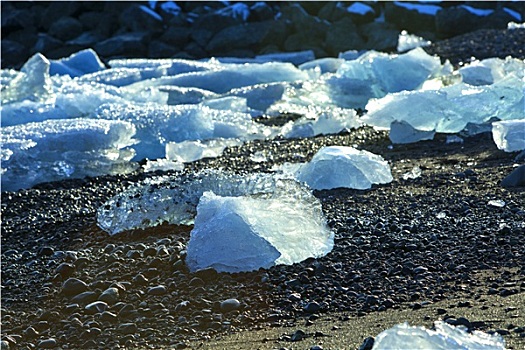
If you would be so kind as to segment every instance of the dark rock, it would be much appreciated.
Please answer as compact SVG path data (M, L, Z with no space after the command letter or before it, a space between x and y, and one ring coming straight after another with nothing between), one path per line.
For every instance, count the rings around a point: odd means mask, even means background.
M374 22L366 24L359 26L359 32L361 33L362 37L366 39L365 49L372 49L380 51L392 51L396 50L397 46L398 38L399 34L399 30L395 28L392 24L384 22Z
M177 27L171 26L163 32L159 39L163 42L177 47L184 47L189 41L191 30L190 28L182 27Z
M117 315L113 313L108 311L104 311L100 316L100 321L105 322L115 323L118 319Z
M72 39L78 36L82 33L83 28L81 23L76 19L69 17L62 17L52 24L48 32L48 34L60 40L65 41Z
M363 343L359 346L358 350L371 350L373 347L375 340L373 337L368 337L364 339Z
M435 31L435 14L431 14L424 11L419 11L415 9L407 8L404 4L396 2L386 2L384 11L386 21L395 25L400 30L406 30L411 33L418 33L422 31ZM418 6L429 8L430 12L440 6L434 5L430 5L418 4Z
M304 306L304 311L308 313L315 313L321 310L321 306L315 301L311 302L310 302Z
M338 2L334 1L330 1L328 2L324 2L324 6L319 10L318 17L321 19L327 20L330 22L335 22L340 20L348 16L346 9Z
M80 304L81 305L86 305L93 302L97 300L97 295L95 292L87 291L74 296L71 300L71 302Z
M118 289L114 287L111 287L102 292L98 298L98 300L103 301L110 305L116 303L119 299L119 289Z
M145 45L150 34L146 32L132 32L115 36L99 43L94 46L95 51L102 56L115 56L132 53L132 57L135 57L144 55L146 46Z
M93 46L98 42L100 42L104 38L95 32L91 31L87 31L72 39L65 43L73 47L76 47L78 51L83 49L92 47Z
M501 186L508 188L521 187L525 187L525 164L524 164L522 165L521 165L515 169L501 181Z
M180 49L171 45L162 42L157 40L153 40L149 45L148 50L148 57L151 58L168 58L172 56L177 53Z
M29 9L12 9L8 10L4 9L5 4L2 4L2 13L1 20L2 36L4 37L13 31L35 26L35 16L33 12Z
M206 50L211 53L223 54L229 52L233 49L248 49L256 46L266 38L271 30L273 25L272 21L265 21L267 22L247 23L226 28L219 32L211 39L206 47Z
M126 28L133 32L140 32L145 31L153 33L160 32L163 28L163 24L162 17L158 14L145 5L131 5L123 11L119 17L119 21L122 27Z
M211 268L205 268L207 269L202 269L195 272L196 276L204 281L208 282L212 282L216 280L217 279L219 275L218 273L215 269Z
M332 24L328 29L325 42L327 52L335 57L340 53L351 49L358 50L364 48L364 41L359 34L356 26L352 20L348 17L346 17Z
M370 4L366 4L357 2L347 8L352 9L352 6L358 6L358 11L349 12L349 16L355 24L359 25L372 22L377 16L376 10Z
M77 295L78 294L84 292L88 289L88 285L84 282L76 278L69 278L63 283L62 288L62 293L67 296Z
M117 19L109 13L105 12L86 12L79 15L79 20L83 25L87 29L92 30L95 34L100 36L103 38L108 38L118 29L119 25Z
M205 285L204 281L200 278L199 277L195 277L190 280L189 285L192 287L201 287Z
M253 22L270 20L274 19L275 14L274 13L273 9L265 2L256 2L251 6L250 7L250 14L248 20Z
M39 33L35 44L33 50L35 52L40 52L44 54L45 55L52 50L59 48L63 46L63 42L59 40L56 38L44 33Z
M241 306L240 302L236 299L232 299L227 299L221 302L220 304L220 308L221 312L225 313L230 312L236 310L238 310Z
M159 286L155 286L148 289L147 293L151 295L163 295L167 293L166 287L162 285L157 285Z
M118 326L117 329L118 332L124 334L135 334L138 330L138 328L136 324L134 323L123 323Z
M94 314L101 313L107 310L108 306L108 304L102 301L96 301L86 305L85 309L88 314Z
M1 68L17 66L29 58L29 50L23 45L17 42L10 40L1 40Z
M300 330L296 330L292 335L290 338L290 341L294 342L303 340L306 334L304 331Z
M64 278L68 278L69 277L73 274L75 270L75 266L72 264L66 263L62 263L56 268L55 272L61 275L63 279Z
M37 346L38 348L47 349L51 349L56 347L57 345L57 341L53 338L49 338L40 341Z
M69 16L73 17L79 11L80 7L80 2L72 1L67 2L50 2L48 7L44 11L41 17L40 24L45 30L49 30L53 24L61 18Z

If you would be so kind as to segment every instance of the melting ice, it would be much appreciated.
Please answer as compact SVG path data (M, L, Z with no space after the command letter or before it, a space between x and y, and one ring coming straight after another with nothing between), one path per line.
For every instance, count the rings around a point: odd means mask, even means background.
M380 333L375 339L372 350L403 350L407 349L422 350L430 349L439 350L459 349L472 350L505 350L505 343L501 335L496 334L492 335L479 331L475 331L469 333L461 327L454 327L442 321L435 322L435 323L435 330L426 329L422 327L409 326L407 323L397 325Z

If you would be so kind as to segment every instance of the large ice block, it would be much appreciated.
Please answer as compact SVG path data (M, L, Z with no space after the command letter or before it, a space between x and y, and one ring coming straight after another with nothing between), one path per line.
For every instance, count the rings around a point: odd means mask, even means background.
M158 225L165 222L172 224L187 224L192 223L196 213L196 208L200 198L205 191L211 191L220 196L235 197L239 196L256 195L264 197L276 196L280 193L289 193L297 199L302 201L311 197L310 191L293 180L280 178L269 174L261 174L239 175L227 172L211 170L200 172L196 174L179 177L161 177L149 179L118 194L110 199L98 209L97 218L98 225L108 233L113 234L132 229L141 229Z
M240 139L219 139L214 139L206 141L195 140L197 141L170 142L166 144L166 159L184 163L192 162L204 158L215 158L221 155L226 147L237 146L244 144Z
M94 115L101 119L116 120L123 120L133 123L137 128L136 138L141 142L135 146L137 159L148 158L152 159L164 157L165 146L167 142L180 142L190 140L206 140L218 138L239 138L246 140L269 137L272 132L271 128L253 122L251 114L230 112L211 108L201 105L185 105L171 106L155 104L105 104L98 108Z
M390 167L386 161L380 156L364 150L361 151L351 147L339 146L328 146L320 149L314 156L310 162L300 166L293 175L298 181L305 182L310 188L318 190L330 189L344 187L358 189L367 189L371 188L372 184L382 184L391 182L393 179L391 173Z
M68 75L71 77L76 77L84 75L84 74L96 72L106 68L96 53L93 49L85 49L72 54L69 57L50 61L50 75Z
M495 122L492 123L492 131L493 139L499 149L503 150L507 152L511 152L525 150L525 109L523 119L517 120L510 120Z
M251 196L225 197L215 195L213 192L205 192L199 201L194 228L191 233L188 245L186 261L191 272L211 267L220 272L233 272L250 271L262 268L268 268L276 264L293 264L311 257L322 257L333 249L333 233L327 228L319 201L312 196L298 200L293 192L280 191L273 194L268 198Z
M375 339L372 350L403 350L407 349L420 350L432 349L437 350L462 349L467 350L504 350L506 347L502 336L497 333L493 335L479 331L467 332L464 328L452 326L443 321L439 321L435 323L435 330L427 329L423 327L410 326L406 323L397 325L380 333Z
M133 136L136 130L132 124L121 121L112 121L81 118L82 119L51 120L7 127L3 127L1 135L2 157L2 190L14 190L30 187L38 183L73 178L106 174L126 173L136 168L136 164L129 161L135 153L128 147L135 143Z

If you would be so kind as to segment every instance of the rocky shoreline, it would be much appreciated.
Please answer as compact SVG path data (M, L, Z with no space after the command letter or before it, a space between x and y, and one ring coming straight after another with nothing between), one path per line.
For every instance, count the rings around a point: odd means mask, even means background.
M316 192L336 238L334 250L324 258L249 273L217 274L213 269L190 273L185 264L185 247L192 227L164 226L109 236L96 226L96 210L108 198L137 181L156 174L136 173L124 176L106 176L41 184L31 189L2 193L2 243L1 349L59 348L63 349L132 348L241 348L255 338L257 348L353 348L398 321L431 322L438 319L480 330L502 334L509 348L519 349L525 345L524 295L525 291L525 261L523 188L504 189L499 182L516 167L516 153L506 153L495 148L489 133L463 138L461 143L448 143L445 135L438 135L431 141L392 146L386 134L366 127L346 133L305 139L281 139L251 142L239 147L228 148L220 158L196 161L173 175L184 176L206 168L230 170L238 173L267 172L276 164L309 160L320 147L328 145L350 145L382 155L392 166L394 182L367 190L340 189ZM426 50L458 65L474 57L524 57L524 30L482 29L433 43ZM228 333L236 334L238 343L214 342ZM267 162L253 162L250 157L255 151L267 155ZM261 337L258 329L274 329L278 331ZM413 178L407 176L416 166L422 174ZM340 333L353 335L351 341Z

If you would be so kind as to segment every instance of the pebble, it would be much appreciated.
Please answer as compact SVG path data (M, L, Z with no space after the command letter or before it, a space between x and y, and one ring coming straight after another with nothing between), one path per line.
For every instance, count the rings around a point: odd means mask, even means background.
M167 293L167 290L165 286L163 285L157 285L159 286L155 286L148 289L147 293L151 295L157 295L155 296L162 295L163 295Z
M368 337L364 339L363 343L359 346L358 350L371 350L373 347L375 340L373 337Z
M120 324L117 328L117 331L123 334L134 334L137 332L138 328L136 324L134 323L122 323L124 324Z
M234 298L230 298L225 300L220 303L220 308L221 312L225 313L233 311L239 309L241 305L239 301L240 300L238 300Z
M73 297L71 300L72 303L77 303L81 305L86 305L93 302L97 300L97 294L94 292L90 291L86 291L86 292L81 293Z
M37 346L38 348L49 349L55 348L57 345L57 341L53 338L49 338L40 341Z
M319 311L320 311L321 307L316 301L312 301L314 302L310 302L304 306L304 311L308 313L315 313Z
M62 287L62 291L64 295L69 296L76 295L80 293L84 292L88 289L88 285L84 282L83 281L76 278L69 278L63 283Z
M85 308L86 311L90 314L95 314L104 312L108 307L108 304L102 301L95 301L95 302L88 304Z
M110 305L116 303L119 299L119 289L118 289L114 287L111 287L102 292L98 298L98 300L105 302Z

